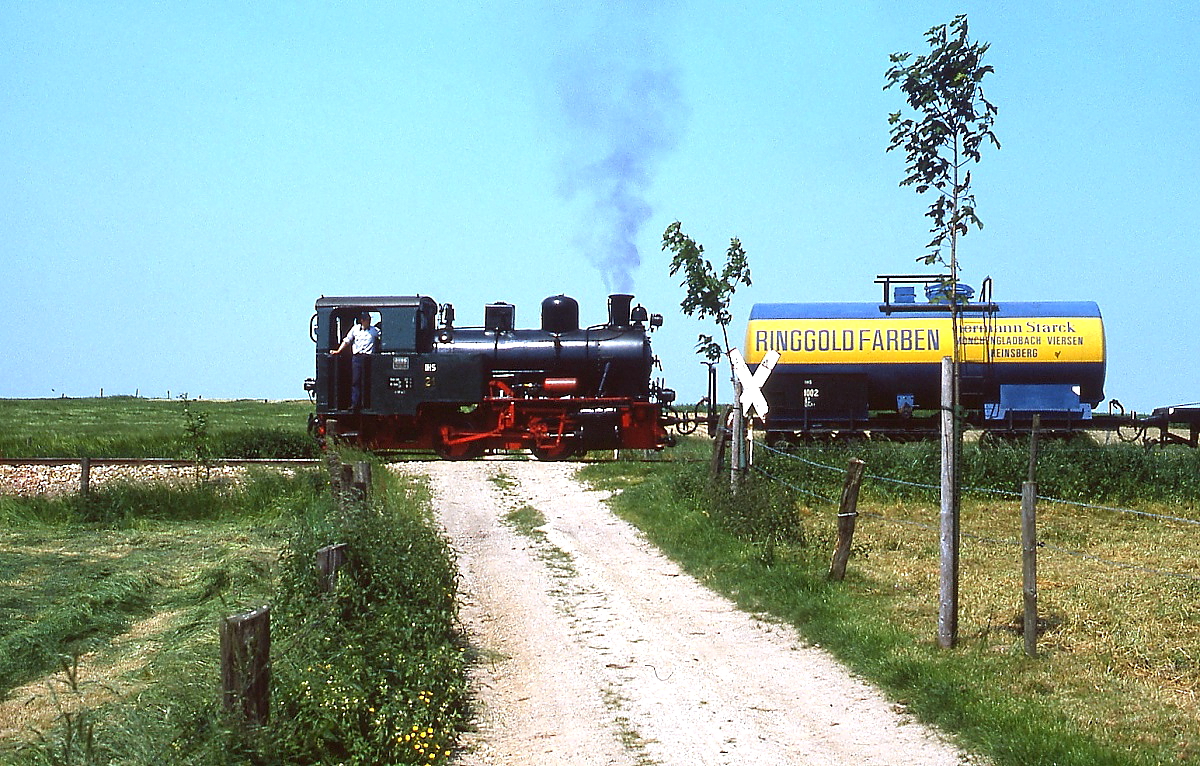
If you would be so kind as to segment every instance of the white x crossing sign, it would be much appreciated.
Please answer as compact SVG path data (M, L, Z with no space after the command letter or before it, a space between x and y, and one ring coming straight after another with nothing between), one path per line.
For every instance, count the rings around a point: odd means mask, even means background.
M761 390L780 357L780 353L775 350L769 351L755 372L751 373L740 352L736 347L730 350L730 356L736 377L743 387L740 402L745 412L752 417L755 413L760 417L765 417L768 410L768 404Z

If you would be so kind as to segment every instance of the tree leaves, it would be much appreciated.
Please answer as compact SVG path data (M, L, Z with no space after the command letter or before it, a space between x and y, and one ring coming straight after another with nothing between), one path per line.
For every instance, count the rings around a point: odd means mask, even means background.
M920 195L933 190L939 195L925 215L933 220L927 254L917 259L931 265L941 261L957 272L956 240L973 226L982 229L982 223L975 212L975 200L970 191L971 176L965 165L981 160L981 148L987 141L997 148L1001 146L992 129L997 108L984 97L982 79L995 70L981 62L989 44L969 42L967 15L957 15L950 24L932 27L925 35L932 51L914 59L909 52L890 53L891 66L886 73L885 91L897 85L904 94L908 105L919 117L906 119L900 111L889 114L890 140L887 151L902 148L908 158L901 186L913 186ZM942 253L947 244L952 252L948 264Z
M704 257L704 247L682 232L682 224L676 220L663 233L662 249L673 253L669 270L670 276L675 276L682 271L684 276L680 284L687 292L680 304L684 314L702 319L712 317L721 328L725 345L724 351L711 335L700 334L696 348L708 361L717 361L729 348L727 329L733 318L728 308L738 285L752 285L747 255L738 238L732 238L726 254L726 263L718 274L712 263Z

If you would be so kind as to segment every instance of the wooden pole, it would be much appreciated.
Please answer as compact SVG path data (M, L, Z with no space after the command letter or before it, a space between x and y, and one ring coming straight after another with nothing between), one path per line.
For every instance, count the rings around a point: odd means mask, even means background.
M850 460L842 491L837 520L837 540L829 571L829 579L839 581L844 579L846 566L850 552L857 519L857 501L862 478L865 468L865 462L856 458Z
M351 485L354 491L355 499L361 502L365 502L369 497L372 480L372 468L370 463L366 461L358 461L352 465L351 478Z
M240 709L247 722L258 725L266 724L269 716L270 678L270 629L269 606L263 606L250 612L225 618L221 624L220 637L221 671L224 707L228 710Z
M1037 574L1036 501L1036 484L1032 482L1024 482L1022 488L1021 518L1023 599L1023 629L1025 653L1030 657L1035 657L1037 653L1037 617L1038 613Z
M90 457L82 457L80 463L80 494L86 496L90 493L90 468L91 464Z
M952 648L956 645L958 628L959 552L959 525L957 497L957 451L955 441L955 418L953 388L953 360L949 357L943 357L941 369L941 397L942 401L941 424L941 492L940 537L939 617L937 642L940 648Z
M729 422L732 409L729 405L722 409L719 421L715 428L712 459L710 467L710 474L714 481L719 478L724 461L729 437L725 424Z
M320 590L327 593L335 590L338 578L338 571L346 561L348 546L344 543L325 546L316 551L316 565L318 572L318 581Z
M1037 656L1037 623L1038 609L1037 578L1036 489L1036 469L1040 423L1040 415L1035 413L1031 433L1028 479L1022 486L1022 497L1021 512L1023 629L1025 653L1030 657Z
M745 465L745 417L741 402L742 387L741 383L735 381L734 388L735 401L733 407L733 425L731 441L731 487L735 493L743 476Z

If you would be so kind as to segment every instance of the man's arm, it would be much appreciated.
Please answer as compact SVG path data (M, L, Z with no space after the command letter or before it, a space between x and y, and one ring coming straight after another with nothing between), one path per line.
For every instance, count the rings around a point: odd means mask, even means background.
M338 348L330 352L333 356L344 352L351 344L353 335L353 330L347 333L347 334Z

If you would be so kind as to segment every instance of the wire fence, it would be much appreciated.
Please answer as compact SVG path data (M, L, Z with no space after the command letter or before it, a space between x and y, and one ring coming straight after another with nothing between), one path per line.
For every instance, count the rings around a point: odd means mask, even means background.
M1159 576L1177 578L1200 582L1200 576L1148 566L1144 564L1113 560L1090 552L1039 542L1038 548L1116 568L1134 570ZM1196 526L1200 525L1200 520L1134 509L1070 500L1037 494L1038 502L1134 516L1146 519ZM800 486L755 464L751 468L755 473L792 491L821 502L836 505L838 500L813 490ZM840 474L846 474L846 468L814 461L756 440L753 446L785 460ZM939 491L941 486L870 473L866 473L863 478L885 484L891 484L929 491ZM876 513L860 512L859 516L865 516L885 522L920 528L938 532L939 526L910 520L898 519ZM975 487L962 487L960 493L996 496L1021 501L1021 492ZM1021 541L1014 539L1000 539L960 531L962 537L992 544L1020 547Z

